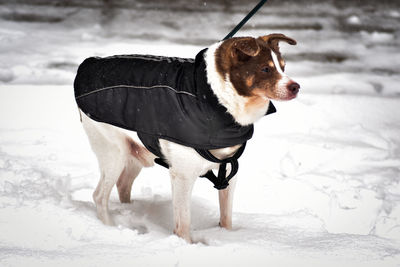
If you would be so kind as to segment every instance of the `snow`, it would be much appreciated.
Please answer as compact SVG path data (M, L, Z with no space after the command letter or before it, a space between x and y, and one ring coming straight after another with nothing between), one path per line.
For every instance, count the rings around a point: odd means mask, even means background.
M224 12L223 6L211 3L199 2L194 11L181 8L175 3L165 12L160 3L128 2L134 5L115 9L110 18L103 16L95 0L86 2L90 8L72 4L66 7L0 3L0 266L311 266L400 266L400 93L398 12L381 4L373 11L349 6L342 8L331 3L316 3L307 8L295 7L296 12L285 17L285 5L271 4L254 17L240 35L256 35L280 31L298 40L298 46L281 45L287 60L287 73L302 85L298 99L288 102L275 102L278 112L263 119L255 125L255 133L240 161L239 178L234 202L233 231L218 228L218 196L209 181L199 178L194 189L192 203L192 233L195 244L188 244L172 234L173 227L169 177L166 170L158 166L143 170L133 187L131 204L119 204L116 189L111 194L110 209L117 226L104 226L98 219L91 196L99 177L96 160L81 126L73 95L72 82L77 65L86 57L130 53L191 57L203 47L223 36L244 14L240 5ZM175 21L175 12L183 19Z

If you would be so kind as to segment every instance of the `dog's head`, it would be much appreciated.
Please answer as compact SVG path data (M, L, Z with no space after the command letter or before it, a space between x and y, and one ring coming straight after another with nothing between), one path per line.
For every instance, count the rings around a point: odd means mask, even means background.
M285 64L279 49L279 42L283 41L293 45L297 44L295 40L282 34L270 34L259 38L247 37L232 38L224 41L216 51L216 68L220 76L224 77L225 81L230 82L239 95L249 99L280 100L290 100L296 97L300 89L300 85L287 76L284 72Z

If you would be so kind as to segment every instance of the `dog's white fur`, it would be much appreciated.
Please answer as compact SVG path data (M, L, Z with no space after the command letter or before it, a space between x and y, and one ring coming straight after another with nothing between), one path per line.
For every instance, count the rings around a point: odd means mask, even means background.
M279 61L277 56L271 49L271 55L276 69L281 76L282 77L279 81L277 86L278 90L276 92L277 95L283 98L286 96L287 92L288 91L284 89L288 86L287 85L291 82L291 80L288 75L284 73L279 63Z
M130 196L132 184L142 168L152 166L155 156L142 146L135 133L107 124L94 121L81 112L83 126L88 136L92 148L97 157L101 174L100 180L93 196L97 209L97 215L105 224L112 225L113 221L109 214L108 207L108 202L112 187L116 184L121 202L130 202ZM192 188L197 178L211 169L217 169L219 165L206 160L199 155L194 149L164 140L160 140L161 151L170 165L170 173L172 188L172 196L174 220L174 233L191 243L190 231L191 215L190 208ZM221 43L217 43L209 48L206 55L207 73L208 81L222 105L226 107L229 113L233 115L237 122L243 125L251 124L264 115L268 108L269 100L265 101L265 106L252 112L246 109L246 98L235 93L233 86L229 81L229 77L220 77L216 69L214 53ZM233 194L237 178L233 178L228 188L219 191L220 217L220 226L231 230L232 224L232 212ZM212 150L212 154L221 159L233 155L240 146L236 146L227 148Z

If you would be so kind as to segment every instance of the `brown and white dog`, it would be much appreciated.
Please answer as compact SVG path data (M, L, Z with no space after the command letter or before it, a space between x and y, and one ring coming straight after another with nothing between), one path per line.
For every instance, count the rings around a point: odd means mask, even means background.
M271 100L290 100L296 97L300 86L284 73L285 63L281 56L278 45L281 40L295 46L296 41L281 34L272 34L258 38L246 37L232 38L209 47L205 55L207 80L219 101L240 125L250 125L265 115ZM93 196L97 209L97 215L106 225L112 225L113 221L109 214L108 207L108 201L112 188L116 183L121 203L130 202L132 183L143 167L152 167L155 156L142 145L134 132L92 120L81 112L83 126L88 136L92 148L97 157L101 173L100 180ZM191 243L190 228L191 221L190 202L192 189L196 179L211 169L218 169L219 164L208 161L202 157L192 148L180 145L160 138L160 147L163 154L170 166L169 170L172 184L172 196L174 220L174 233ZM236 179L233 177L228 188L219 191L220 217L220 226L228 229L232 229L232 203ZM241 145L209 151L216 157L222 159L232 156Z

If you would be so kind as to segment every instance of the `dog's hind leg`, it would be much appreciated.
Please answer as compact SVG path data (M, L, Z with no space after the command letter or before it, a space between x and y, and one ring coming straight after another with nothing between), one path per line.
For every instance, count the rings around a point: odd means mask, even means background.
M135 179L138 175L143 167L149 167L154 165L154 160L155 156L151 153L144 147L135 142L134 140L129 137L126 137L125 150L127 159L125 167L117 181L117 186L119 197L121 203L130 203L132 185Z
M97 215L102 222L107 225L112 225L114 224L109 214L108 207L108 203L111 191L118 179L124 171L124 159L120 156L110 153L108 158L108 162L101 160L99 160L100 169L101 173L101 177L96 189L93 195L93 199L96 205L97 211Z
M123 173L128 159L127 146L125 142L125 135L111 126L94 121L81 112L82 123L88 137L91 147L97 158L101 175L100 180L94 193L93 194L93 199L96 205L97 215L104 224L112 225L113 223L108 210L108 202L112 188Z
M135 160L133 159L128 159L126 165L118 179L118 180L116 184L118 190L119 198L121 203L130 203L131 194L132 186L133 182L140 172L142 168L142 165Z

